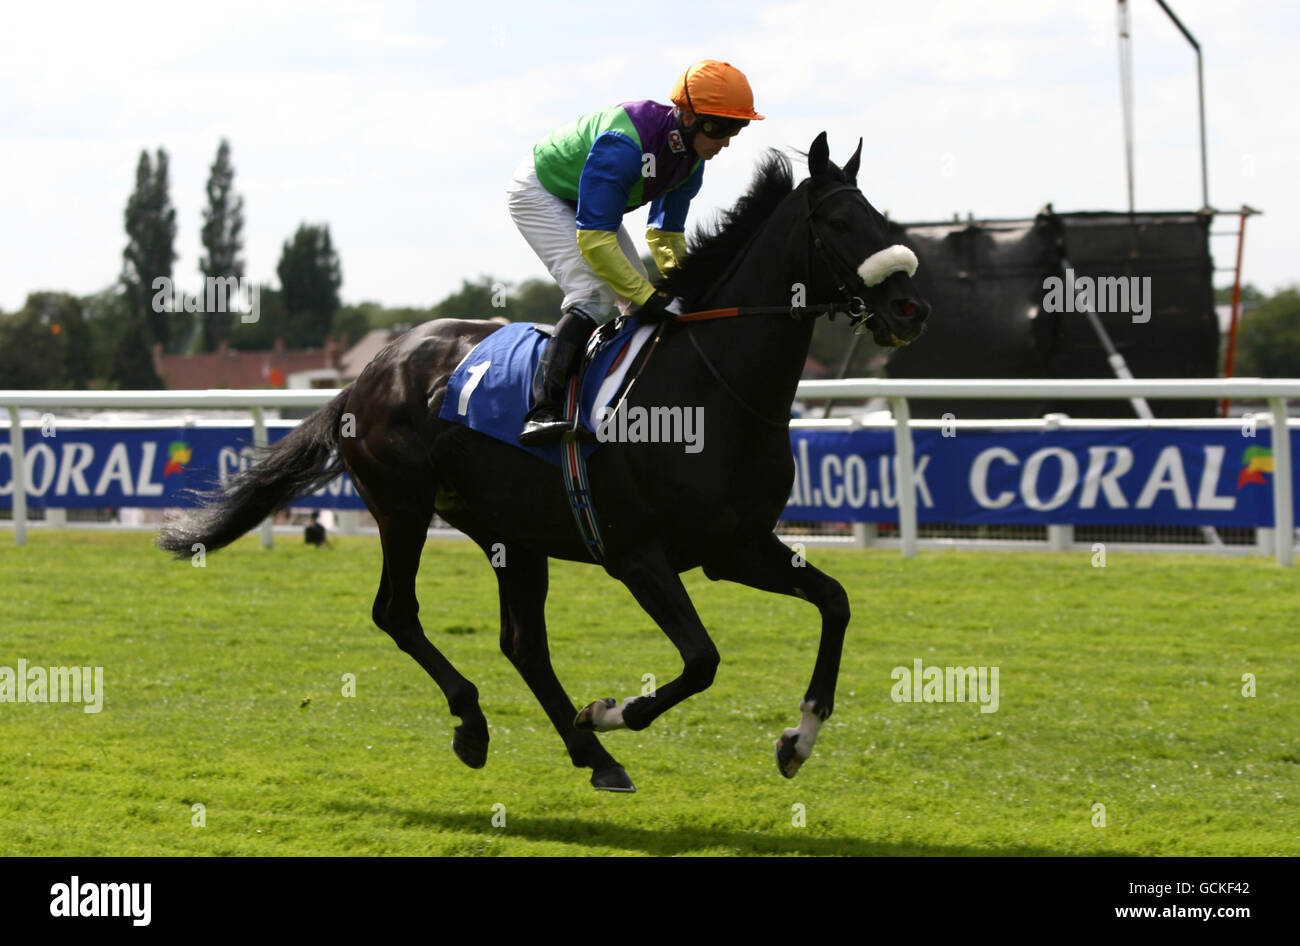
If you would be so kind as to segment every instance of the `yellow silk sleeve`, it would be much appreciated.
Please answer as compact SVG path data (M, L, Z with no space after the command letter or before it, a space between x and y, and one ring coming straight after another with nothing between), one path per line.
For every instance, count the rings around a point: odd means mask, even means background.
M618 234L613 231L578 229L577 234L577 243L582 254L595 273L620 295L640 305L646 301L655 291L653 286L628 259L618 241Z
M681 263L686 254L686 240L685 233L648 228L646 232L646 240L654 260L661 273L666 276Z

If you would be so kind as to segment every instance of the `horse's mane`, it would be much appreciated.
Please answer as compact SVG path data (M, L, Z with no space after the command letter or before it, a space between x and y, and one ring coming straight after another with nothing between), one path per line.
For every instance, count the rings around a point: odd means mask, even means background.
M739 198L730 210L722 212L718 221L711 226L704 224L698 225L691 236L686 259L668 276L660 281L659 288L672 295L682 297L689 306L713 286L722 270L743 248L756 231L793 190L793 174L790 160L779 151L769 150L761 159L747 192Z

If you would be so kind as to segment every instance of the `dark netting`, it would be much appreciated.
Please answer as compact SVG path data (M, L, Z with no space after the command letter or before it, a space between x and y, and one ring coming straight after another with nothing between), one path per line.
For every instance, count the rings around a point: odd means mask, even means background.
M1213 302L1212 261L1207 247L1211 215L1195 213L1075 213L1055 215L1063 230L1064 254L1078 277L1151 277L1148 322L1134 322L1130 313L1097 312L1105 328L1135 378L1217 377L1218 373L1219 330ZM1048 338L1052 376L1059 378L1112 377L1103 346L1083 315L1070 313L1042 314L1044 335ZM1126 401L1091 401L1057 402L1051 409L1088 417L1132 417L1132 409ZM1214 416L1215 401L1209 400L1153 400L1148 403L1156 417Z
M1033 332L1033 317L1042 300L1044 280L1059 270L1057 242L1045 216L1031 221L907 226L907 241L918 255L917 287L933 307L928 330L915 342L890 354L886 372L893 378L1022 378L1050 376L1047 354ZM1045 400L1007 401L984 400L952 401L917 399L909 404L914 417L935 418L950 412L963 419L1039 416L1048 408Z
M891 352L885 370L891 378L1114 378L1114 373L1086 315L1078 311L1046 311L1048 278L1065 279L1067 261L1078 286L1084 279L1113 288L1143 286L1142 303L1150 320L1134 322L1136 294L1122 311L1105 311L1106 303L1094 304L1101 321L1135 378L1214 377L1218 374L1219 331L1213 305L1212 262L1208 249L1210 215L1197 213L1055 213L1049 208L1032 220L907 225L905 241L916 251L921 264L915 280L933 308L928 331L912 345ZM1077 417L1132 417L1129 401L970 400L945 402L920 398L909 404L915 417L934 418L950 412L963 419L1039 416L1049 411L1061 411ZM1155 416L1212 416L1215 404L1211 400L1160 401L1150 401Z

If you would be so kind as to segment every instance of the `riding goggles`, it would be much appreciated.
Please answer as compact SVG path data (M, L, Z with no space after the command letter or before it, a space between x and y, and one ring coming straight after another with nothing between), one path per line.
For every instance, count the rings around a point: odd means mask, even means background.
M722 139L730 137L736 134L750 123L748 119L740 119L700 114L698 118L700 131L709 138Z

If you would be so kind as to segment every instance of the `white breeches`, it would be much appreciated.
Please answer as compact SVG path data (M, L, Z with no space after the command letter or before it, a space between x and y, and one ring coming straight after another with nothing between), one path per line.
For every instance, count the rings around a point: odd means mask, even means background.
M507 190L509 212L519 230L564 293L563 311L574 305L599 323L609 321L619 310L625 314L635 308L635 304L619 295L593 271L580 251L576 239L576 212L566 202L547 191L538 180L531 152L516 170ZM619 246L636 269L649 278L626 228L621 226L618 232Z

